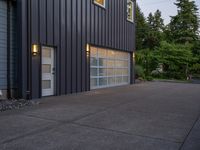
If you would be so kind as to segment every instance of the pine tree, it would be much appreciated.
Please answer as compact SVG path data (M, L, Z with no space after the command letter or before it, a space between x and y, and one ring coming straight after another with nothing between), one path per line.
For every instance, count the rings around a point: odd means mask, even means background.
M171 17L171 21L169 25L170 30L171 34L171 39L173 39L178 43L192 43L196 40L198 39L199 17L198 19L198 9L194 1L188 0L176 0L178 1L174 4L177 6L178 10L178 14L175 16Z
M193 46L192 49L193 54L199 57L200 59L200 40L196 40L198 41L195 41Z
M147 19L147 20L149 31L146 35L145 42L146 48L154 49L155 47L160 45L160 41L161 42L163 38L164 22L164 21L161 16L161 11L157 10L154 14L150 13Z
M154 17L152 13L149 13L149 15L147 19L148 24L151 29L153 29L154 23Z
M148 31L148 26L146 22L146 20L143 13L142 14L141 10L137 4L136 9L136 49L139 50L143 49L144 47L144 42L146 35Z
M151 30L158 32L162 32L164 29L164 20L162 19L161 12L160 10L157 10L154 14L153 16L152 13L149 14L148 21L149 26Z

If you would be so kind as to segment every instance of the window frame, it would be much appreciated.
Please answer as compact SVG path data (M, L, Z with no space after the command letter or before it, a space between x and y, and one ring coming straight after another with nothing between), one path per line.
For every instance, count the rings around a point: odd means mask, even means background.
M99 6L103 8L106 8L106 0L104 0L104 5L102 5L97 2L95 1L97 0L93 0L93 2L94 4Z
M135 17L134 15L135 13L134 14L135 4L133 0L127 0L127 21L132 22L130 23L134 23ZM129 19L128 14L129 14L128 11L128 2L131 2L132 4L132 19Z

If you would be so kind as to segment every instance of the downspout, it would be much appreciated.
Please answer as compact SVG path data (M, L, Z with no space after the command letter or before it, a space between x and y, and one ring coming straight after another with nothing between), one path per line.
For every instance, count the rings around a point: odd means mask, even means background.
M30 52L31 46L30 47L31 43L30 41L31 39L30 35L31 33L31 20L30 22L31 14L31 4L29 0L27 2L27 26L28 33L26 34L28 34L27 37L28 35L27 41L28 45L27 48L27 86L26 95L26 99L29 100L31 99L31 56Z
M11 29L10 26L10 18L11 20L10 15L10 6L11 8L10 4L11 4L9 0L7 2L7 98L10 99L11 99L11 81L10 76L11 78L10 73L11 73L10 69L11 65L10 66L11 60L10 60L11 58L10 56L11 52L11 45L10 47L11 42L10 29Z

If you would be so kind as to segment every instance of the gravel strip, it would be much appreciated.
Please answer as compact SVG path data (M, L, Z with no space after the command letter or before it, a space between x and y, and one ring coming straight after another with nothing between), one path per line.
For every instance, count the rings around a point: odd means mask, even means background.
M39 104L39 102L33 102L35 101L20 99L22 100L11 99L13 100L0 100L0 112L6 111L8 110L19 109L27 106L31 106Z

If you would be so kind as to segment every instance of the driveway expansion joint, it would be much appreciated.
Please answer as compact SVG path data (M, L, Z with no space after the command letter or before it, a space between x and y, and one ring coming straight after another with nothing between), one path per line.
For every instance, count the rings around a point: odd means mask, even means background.
M200 119L200 112L199 115L197 118L194 122L190 130L186 136L179 149L180 150L182 150L183 147L189 137L189 136L197 123Z
M169 142L179 144L183 143L181 142L172 140L160 138L157 138L143 135L135 134L133 134L117 130L109 129L100 127L96 127L92 126L79 123L73 122L75 123L70 123L76 125L83 127L85 127L93 129L100 130L108 132L112 132L114 133L126 135L134 137L140 137L150 139L156 140Z

